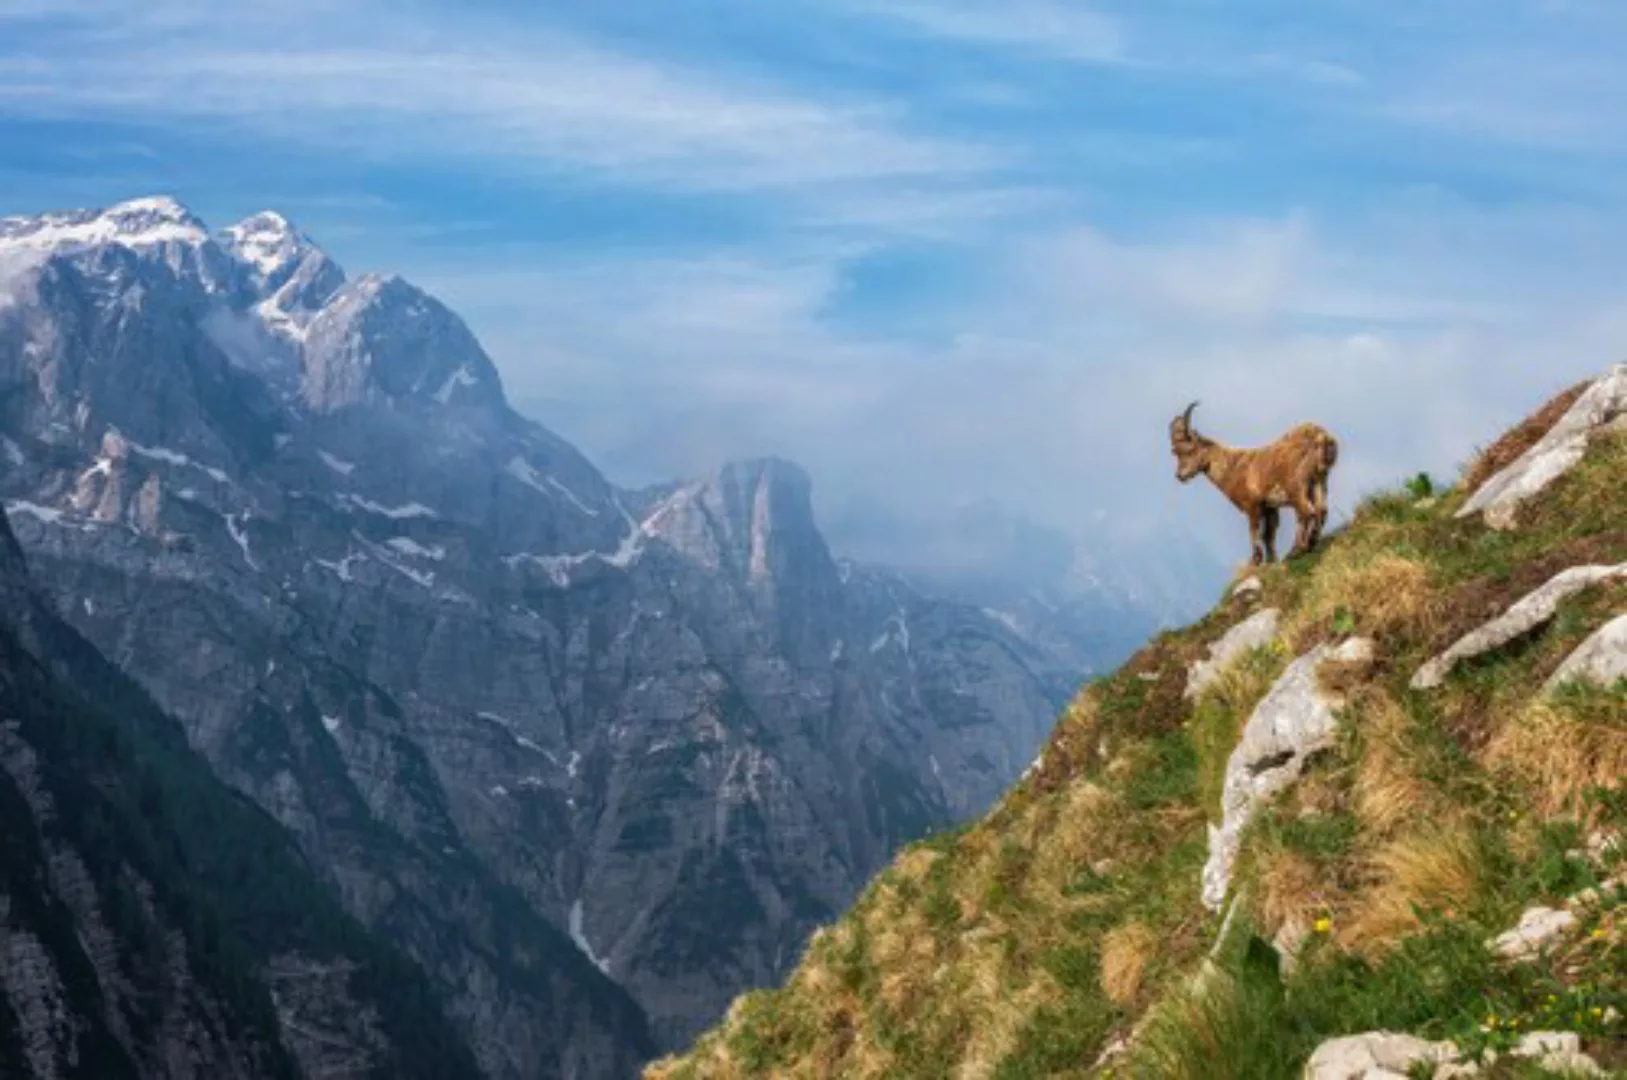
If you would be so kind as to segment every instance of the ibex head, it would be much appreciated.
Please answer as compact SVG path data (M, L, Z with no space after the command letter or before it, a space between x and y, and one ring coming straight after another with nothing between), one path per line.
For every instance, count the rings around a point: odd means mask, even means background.
M1208 441L1197 434L1191 423L1192 413L1200 402L1194 401L1179 415L1172 420L1170 426L1170 435L1172 450L1177 460L1177 479L1183 483L1188 482L1208 467Z

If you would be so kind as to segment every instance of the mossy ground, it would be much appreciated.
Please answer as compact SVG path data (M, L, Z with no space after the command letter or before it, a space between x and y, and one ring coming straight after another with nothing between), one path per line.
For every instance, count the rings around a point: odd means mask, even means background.
M1540 687L1579 641L1627 606L1627 585L1586 589L1540 631L1454 673L1442 689L1425 695L1407 688L1416 667L1557 571L1582 562L1627 562L1627 436L1599 437L1582 464L1521 513L1519 529L1501 533L1453 516L1463 490L1421 501L1417 484L1373 497L1311 557L1265 568L1257 599L1228 598L1196 626L1157 637L1115 675L1090 684L1060 718L1038 765L984 820L907 847L839 922L816 935L785 988L748 994L686 1055L652 1065L650 1077L1086 1077L1294 1078L1322 1039L1377 1028L1455 1040L1471 1052L1508 1045L1522 1030L1572 1029L1606 1067L1626 1069L1627 946L1625 898L1607 889L1553 955L1511 968L1486 946L1532 903L1555 903L1622 870L1574 856L1589 834L1627 827L1627 686L1541 696ZM1320 674L1345 697L1340 744L1251 826L1237 873L1231 924L1205 912L1197 898L1208 824L1216 819L1225 762L1249 713L1289 660L1317 643L1356 633L1376 639L1376 664ZM1283 611L1279 641L1242 659L1195 704L1183 697L1188 668L1224 630L1261 605ZM1285 932L1305 939L1291 974L1269 943ZM1493 449L1507 457L1542 434L1530 423ZM1543 1075L1505 1060L1502 1076ZM1130 1048L1102 1063L1103 1051L1121 1038Z

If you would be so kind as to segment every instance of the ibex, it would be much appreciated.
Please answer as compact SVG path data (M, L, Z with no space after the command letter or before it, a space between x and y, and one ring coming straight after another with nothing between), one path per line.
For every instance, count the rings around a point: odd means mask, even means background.
M1172 449L1177 461L1177 479L1185 484L1201 472L1249 519L1253 564L1276 560L1275 539L1281 507L1292 507L1296 517L1296 538L1288 558L1309 552L1318 543L1328 515L1328 480L1338 456L1338 443L1328 431L1312 423L1301 424L1266 446L1246 449L1227 447L1197 433L1190 420L1198 402L1194 402L1169 425Z

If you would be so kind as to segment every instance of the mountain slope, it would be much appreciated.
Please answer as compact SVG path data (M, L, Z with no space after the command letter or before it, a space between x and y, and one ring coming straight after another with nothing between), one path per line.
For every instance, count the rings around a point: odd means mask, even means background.
M1196 625L1157 637L1114 675L1091 684L1062 715L1034 767L982 821L908 847L839 921L819 933L783 989L748 994L690 1053L651 1066L649 1077L996 1077L1083 1076L1260 1078L1452 1075L1443 1063L1500 1054L1497 1076L1558 1075L1585 1051L1604 1069L1627 1070L1626 849L1627 653L1627 364L1560 400L1487 453L1470 489L1433 496L1423 486L1375 496L1312 557L1263 569Z
M158 227L127 208L0 223L0 495L55 609L177 717L218 774L290 829L321 876L361 921L398 942L429 974L489 1076L627 1075L659 1045L675 1045L714 1020L736 992L783 976L813 927L838 912L898 845L988 804L1030 757L1048 717L1072 689L1068 665L976 608L930 599L892 574L844 571L827 549L810 507L810 479L789 462L746 461L645 493L618 490L573 446L509 408L495 368L458 316L404 280L371 273L352 279L286 220L264 213L211 237L174 205L145 199L186 227Z
M38 602L12 533L0 516L0 800L6 825L0 847L0 1072L9 1077L285 1077L331 1075L473 1077L476 1068L419 972L338 910L276 824L215 780L204 762L187 749L181 729Z

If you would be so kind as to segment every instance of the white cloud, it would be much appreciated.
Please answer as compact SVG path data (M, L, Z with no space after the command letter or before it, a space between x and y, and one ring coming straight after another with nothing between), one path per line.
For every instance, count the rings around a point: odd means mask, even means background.
M751 252L705 262L619 260L440 281L439 288L509 328L490 343L515 393L621 477L636 480L704 470L731 456L780 452L811 468L824 513L843 521L857 507L887 506L904 519L941 520L946 507L991 496L1013 509L1080 535L1144 536L1177 525L1186 539L1230 560L1241 542L1232 510L1213 492L1175 484L1165 442L1167 420L1189 400L1200 398L1199 426L1234 445L1260 444L1302 419L1326 423L1345 444L1335 488L1336 512L1347 514L1361 494L1425 468L1441 478L1553 391L1609 362L1627 326L1627 289L1575 289L1568 298L1521 270L1526 234L1553 215L1450 212L1438 201L1330 224L1305 211L1273 219L1171 224L1167 239L1129 238L1097 229L1073 229L984 248L986 271L964 299L939 305L928 337L913 341L832 318L852 252L831 248L791 260ZM1601 257L1620 235L1598 235L1587 257ZM1454 252L1439 248L1436 227L1452 238ZM506 316L489 306L508 296Z

